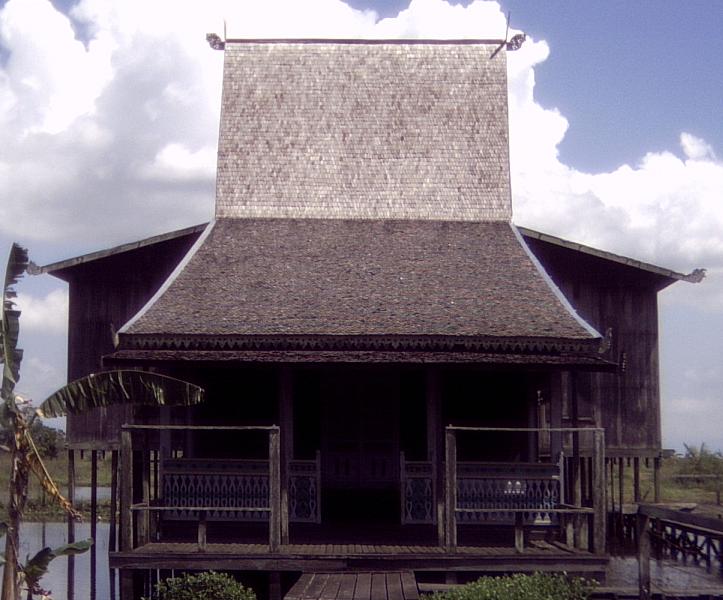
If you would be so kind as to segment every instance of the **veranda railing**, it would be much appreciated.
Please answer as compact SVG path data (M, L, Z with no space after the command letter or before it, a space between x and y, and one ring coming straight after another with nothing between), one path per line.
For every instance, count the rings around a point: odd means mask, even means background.
M151 541L151 513L182 511L198 513L198 529L197 534L199 549L206 546L206 518L208 513L216 511L255 513L260 512L268 514L269 530L269 547L272 552L278 551L283 539L288 536L288 504L282 508L282 488L280 438L279 426L197 426L175 425L122 425L120 459L121 464L120 497L120 549L125 552ZM151 484L152 476L150 460L133 461L134 450L140 445L142 451L149 451L147 436L152 431L163 432L186 431L235 432L240 434L251 432L265 432L268 436L268 501L266 506L252 505L189 506L185 505L154 504L151 500ZM134 435L143 437L142 443L134 445ZM135 473L134 469L139 469L141 473Z
M449 425L445 430L444 481L444 540L446 549L453 553L457 547L457 529L461 515L480 515L506 513L514 516L515 532L515 546L518 551L523 550L523 522L525 515L537 512L558 515L563 518L568 545L573 545L576 532L580 530L581 519L592 518L593 548L596 553L604 554L606 545L605 461L604 430L600 428L524 428L466 427ZM560 480L560 502L555 506L548 504L537 507L528 505L516 507L513 498L516 492L514 485L510 490L504 489L501 493L508 493L511 501L505 502L503 506L486 506L480 502L459 502L458 495L460 491L459 483L460 465L457 460L457 434L461 432L479 435L497 433L526 433L559 438L557 444L562 451L562 434L571 434L573 451L572 472L567 478L562 467L558 476ZM591 460L590 494L593 506L582 506L582 494L579 469L579 438L580 434L593 436L590 446ZM572 493L564 495L566 483ZM560 465L565 464L562 458Z

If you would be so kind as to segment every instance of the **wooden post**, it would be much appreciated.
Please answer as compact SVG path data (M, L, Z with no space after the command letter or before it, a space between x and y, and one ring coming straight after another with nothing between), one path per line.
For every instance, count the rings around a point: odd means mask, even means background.
M633 500L636 504L640 502L640 458L636 456L633 460Z
M206 549L207 543L207 515L206 511L202 510L199 513L199 517L197 534L197 538L198 550L203 553Z
M281 544L289 544L289 501L288 492L289 488L290 464L293 457L294 438L293 433L293 404L291 372L289 366L281 366L279 388L280 393L279 402L279 412L281 432L280 442L281 448L280 480L281 484L281 513L280 517L281 537Z
M443 548L446 544L445 537L445 522L444 511L445 499L441 492L444 488L444 475L442 457L442 448L444 443L441 414L440 389L440 381L438 368L430 367L426 372L427 437L427 455L432 467L432 505L433 516L437 524L437 531L438 545Z
M70 503L74 505L75 499L75 451L72 449L68 449L68 464L67 468L68 484L67 498ZM75 584L74 572L75 563L74 556L68 556L67 567L67 594L68 600L73 600L74 596L74 582ZM72 516L68 515L67 520L67 533L68 543L73 543L75 540L75 521Z
M120 492L120 546L122 551L129 551L133 549L133 518L131 508L133 500L132 489L133 483L132 434L130 430L123 429L121 432L121 442L120 459L121 465ZM123 581L123 574L121 578Z
M654 502L658 504L661 500L661 487L660 476L661 460L659 456L655 456L653 464L654 493Z
M269 546L271 552L277 552L281 543L281 494L280 471L280 436L278 427L274 427L269 432L269 501L270 505L269 526Z
M139 461L141 496L141 503L146 507L150 507L150 453L147 432L143 432L142 436L143 442L137 457ZM141 512L136 516L137 530L137 542L138 546L147 544L150 540L150 511L146 509Z
M449 552L455 552L457 544L456 514L457 498L456 431L449 426L446 430L445 457L445 514L446 520L445 535L446 547Z
M281 572L277 571L273 571L269 573L269 600L282 600Z
M593 493L594 527L593 538L594 550L596 554L604 554L606 549L606 515L605 452L604 432L600 430L595 430L593 434Z
M118 491L118 450L111 450L111 487L110 510L109 533L109 551L113 552L117 551L117 513Z
M97 540L97 482L98 462L97 450L91 450L91 503L90 526L90 535L93 540ZM96 594L96 543L90 549L90 599L95 600Z
M562 409L564 389L563 380L563 373L559 372L552 374L552 379L550 405L550 428L559 430L562 426ZM551 431L550 436L550 455L553 462L557 460L562 448L562 436L560 431Z
M618 533L622 541L624 534L624 464L625 460L624 456L619 458L618 473L618 484L619 512Z
M517 553L524 553L524 542L523 513L519 512L515 512L515 526L514 531L515 549Z
M639 596L640 600L651 600L650 558L650 553L651 545L649 525L649 517L638 512L637 519L638 559L639 589Z
M579 426L579 416L578 377L577 371L573 371L570 378L571 420L571 425L574 429L572 436L572 457L570 461L570 498L569 502L573 505L578 507L582 505L582 490L580 460L580 432L576 430ZM581 526L582 520L576 517L572 519L573 525L573 532L572 547L581 547Z

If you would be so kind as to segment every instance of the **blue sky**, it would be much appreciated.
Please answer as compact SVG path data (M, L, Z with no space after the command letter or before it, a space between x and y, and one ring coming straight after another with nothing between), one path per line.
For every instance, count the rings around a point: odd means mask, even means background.
M723 368L723 162L723 35L723 2L526 0L450 3L439 0L348 1L334 0L210 0L206 3L164 0L55 0L7 0L0 8L0 248L16 239L29 247L36 262L45 263L208 220L212 213L221 57L203 41L206 31L222 31L222 15L245 36L501 37L508 10L513 30L523 30L531 37L521 51L509 55L513 205L516 223L685 272L707 266L708 278L700 285L678 283L660 296L664 445L680 448L685 441L723 449ZM21 392L39 399L64 382L66 290L50 277L24 280L21 289L26 357Z

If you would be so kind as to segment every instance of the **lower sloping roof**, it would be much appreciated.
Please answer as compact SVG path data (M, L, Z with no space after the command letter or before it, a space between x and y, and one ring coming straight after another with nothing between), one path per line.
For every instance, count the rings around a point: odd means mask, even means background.
M264 340L272 340L275 350L287 340L328 340L349 339L368 339L371 347L378 347L378 340L399 340L402 348L410 339L473 341L476 351L491 345L497 352L555 346L592 348L599 340L599 334L577 317L528 252L516 230L507 222L463 222L390 220L260 219L221 219L212 223L173 275L144 308L120 330L120 348L201 348L264 347Z

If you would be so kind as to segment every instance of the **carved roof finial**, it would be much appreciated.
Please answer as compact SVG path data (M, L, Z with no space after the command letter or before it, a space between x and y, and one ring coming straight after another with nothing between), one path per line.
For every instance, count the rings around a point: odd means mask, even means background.
M206 39L212 49L217 50L224 50L225 46L225 41L221 39L220 35L213 33L206 33Z

